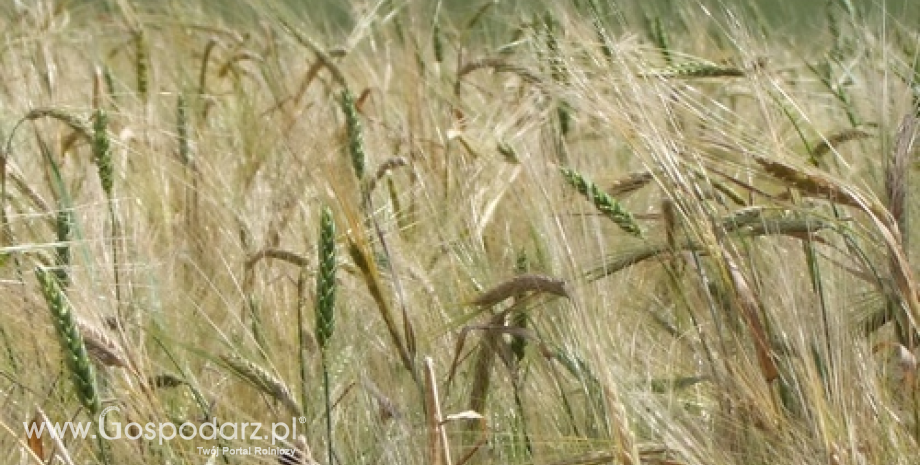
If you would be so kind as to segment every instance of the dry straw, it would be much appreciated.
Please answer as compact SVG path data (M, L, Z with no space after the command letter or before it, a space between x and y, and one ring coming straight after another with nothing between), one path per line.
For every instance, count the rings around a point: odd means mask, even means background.
M447 436L439 397L436 378L431 357L425 357L424 362L425 396L426 425L428 441L428 463L435 465L451 465L451 458Z

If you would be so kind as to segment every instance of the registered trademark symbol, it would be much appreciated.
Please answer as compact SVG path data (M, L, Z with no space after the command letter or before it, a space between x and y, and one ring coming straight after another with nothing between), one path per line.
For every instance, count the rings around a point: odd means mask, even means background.
M300 417L299 418L299 423L301 424L305 424L307 422L307 418L304 416Z

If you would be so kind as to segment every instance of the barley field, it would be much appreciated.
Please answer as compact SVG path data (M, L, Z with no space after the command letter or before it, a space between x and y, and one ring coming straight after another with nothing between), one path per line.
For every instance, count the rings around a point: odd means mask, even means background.
M433 2L395 0L300 3L266 0L234 5L206 1L24 0L0 4L0 400L0 452L12 464L173 464L902 465L920 464L920 297L914 177L920 164L920 15L908 2L628 2ZM90 435L50 429L65 422L90 426Z

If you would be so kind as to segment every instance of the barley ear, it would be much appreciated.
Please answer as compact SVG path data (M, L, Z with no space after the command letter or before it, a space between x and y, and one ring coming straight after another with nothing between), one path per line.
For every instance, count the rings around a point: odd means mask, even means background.
M147 102L149 89L149 52L147 38L143 29L138 29L134 34L135 56L135 67L137 90L143 102Z
M114 168L112 158L110 140L107 131L108 119L106 112L102 109L98 109L94 112L93 123L93 130L92 145L94 161L97 165L98 172L103 190L109 199L113 199L114 179Z
M36 268L35 273L41 287L41 290L50 310L58 338L64 353L64 357L83 406L94 416L100 412L100 403L97 391L95 372L72 310L55 275L44 268Z
M265 394L269 395L286 406L292 414L299 416L303 413L301 407L294 398L289 389L284 382L269 373L264 369L248 361L234 355L221 356L221 360L237 375Z
M657 48L668 65L673 64L673 59L671 46L669 37L661 20L661 17L656 15L654 18L646 18L651 38Z
M541 293L545 293L568 298L570 297L564 280L538 274L520 274L485 291L471 301L472 304L482 307L490 307L498 304L511 297L520 296L528 292Z
M319 270L317 274L316 295L316 339L321 349L325 350L334 330L334 312L336 289L335 275L336 269L335 234L335 225L331 210L327 207L323 207L321 215L320 237L318 250Z
M442 63L444 60L444 51L443 36L438 18L436 16L435 18L432 31L432 44L436 63Z
M599 188L596 184L587 179L579 173L569 168L561 168L561 172L565 180L577 190L581 194L590 200L598 210L610 219L625 232L637 237L642 237L642 232L641 228L631 213L626 210L612 197Z
M31 110L24 116L24 120L33 121L42 118L49 118L58 120L68 126L86 140L91 140L91 132L84 120L61 109L46 107L41 108L36 108Z
M65 288L70 285L70 280L71 252L69 243L72 239L74 223L73 210L69 208L62 208L57 213L55 225L56 225L57 239L59 244L55 249L55 262L56 268L54 272L61 287Z
M176 113L176 127L179 156L182 163L186 166L191 166L193 161L191 149L188 112L188 102L184 93L180 93L177 98Z
M335 245L335 225L331 210L327 205L322 208L318 254L319 269L317 274L316 295L316 338L321 351L326 421L326 428L328 451L328 463L333 464L333 446L332 405L327 352L328 342L334 332L334 311L336 284L335 279L336 262Z
M360 182L364 179L366 161L365 156L361 124L355 104L354 97L346 87L341 94L341 103L346 122L346 131L348 139L348 148L355 174Z

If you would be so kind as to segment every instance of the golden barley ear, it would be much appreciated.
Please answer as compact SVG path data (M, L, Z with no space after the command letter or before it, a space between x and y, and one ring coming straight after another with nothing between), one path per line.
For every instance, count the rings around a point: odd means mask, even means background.
M121 346L100 329L83 320L77 320L76 324L84 338L84 342L89 355L94 360L98 363L104 366L125 368L129 370L134 371L133 367L125 355Z
M59 342L64 353L64 358L82 405L87 409L92 416L96 416L100 410L100 403L96 381L95 371L91 362L88 350L70 305L66 298L54 273L42 268L35 269L36 277L41 287L41 291L50 310Z
M280 402L288 409L290 413L296 416L300 416L303 412L301 406L294 398L290 390L285 383L261 367L247 360L241 358L235 355L223 355L220 358L229 369L240 378L246 381L265 394L270 396Z
M399 354L402 364L415 378L416 374L414 358L408 344L400 333L392 308L383 291L384 287L380 276L378 267L370 250L370 246L366 238L353 233L348 235L348 252L354 264L359 270L367 288L373 299L380 314L383 319L389 335Z
M734 289L734 294L739 311L752 336L757 357L764 380L769 383L776 379L779 375L778 367L774 358L766 325L761 319L763 313L760 301L738 265L727 249L721 246L715 255L720 257L728 280Z
M815 160L819 159L833 148L850 141L863 139L871 137L871 134L860 129L846 129L833 134L832 134L825 138L815 145L812 151L812 155Z
M408 160L404 157L398 156L387 159L379 165L373 177L369 179L368 183L367 192L372 193L381 180L388 176L393 171L401 167L409 166Z
M30 110L24 117L25 120L32 121L42 118L49 118L57 120L63 123L69 127L85 140L92 141L92 131L89 125L81 118L58 108L46 108L38 108Z
M746 75L745 71L739 68L731 66L714 65L709 63L693 62L671 66L663 69L639 73L639 77L651 77L668 79L687 78L717 78L742 77Z
M565 281L548 276L536 274L522 274L505 281L482 293L471 301L472 304L483 307L489 307L497 304L511 297L516 297L528 292L540 292L568 298L570 297L566 285Z
M606 191L609 195L619 197L627 195L640 189L646 186L653 180L653 176L651 172L646 170L635 172L614 181Z
M809 196L826 198L832 201L859 208L863 207L862 202L847 189L843 189L840 185L829 178L820 174L812 173L780 161L771 160L758 156L753 156L754 161L760 165L766 173Z

